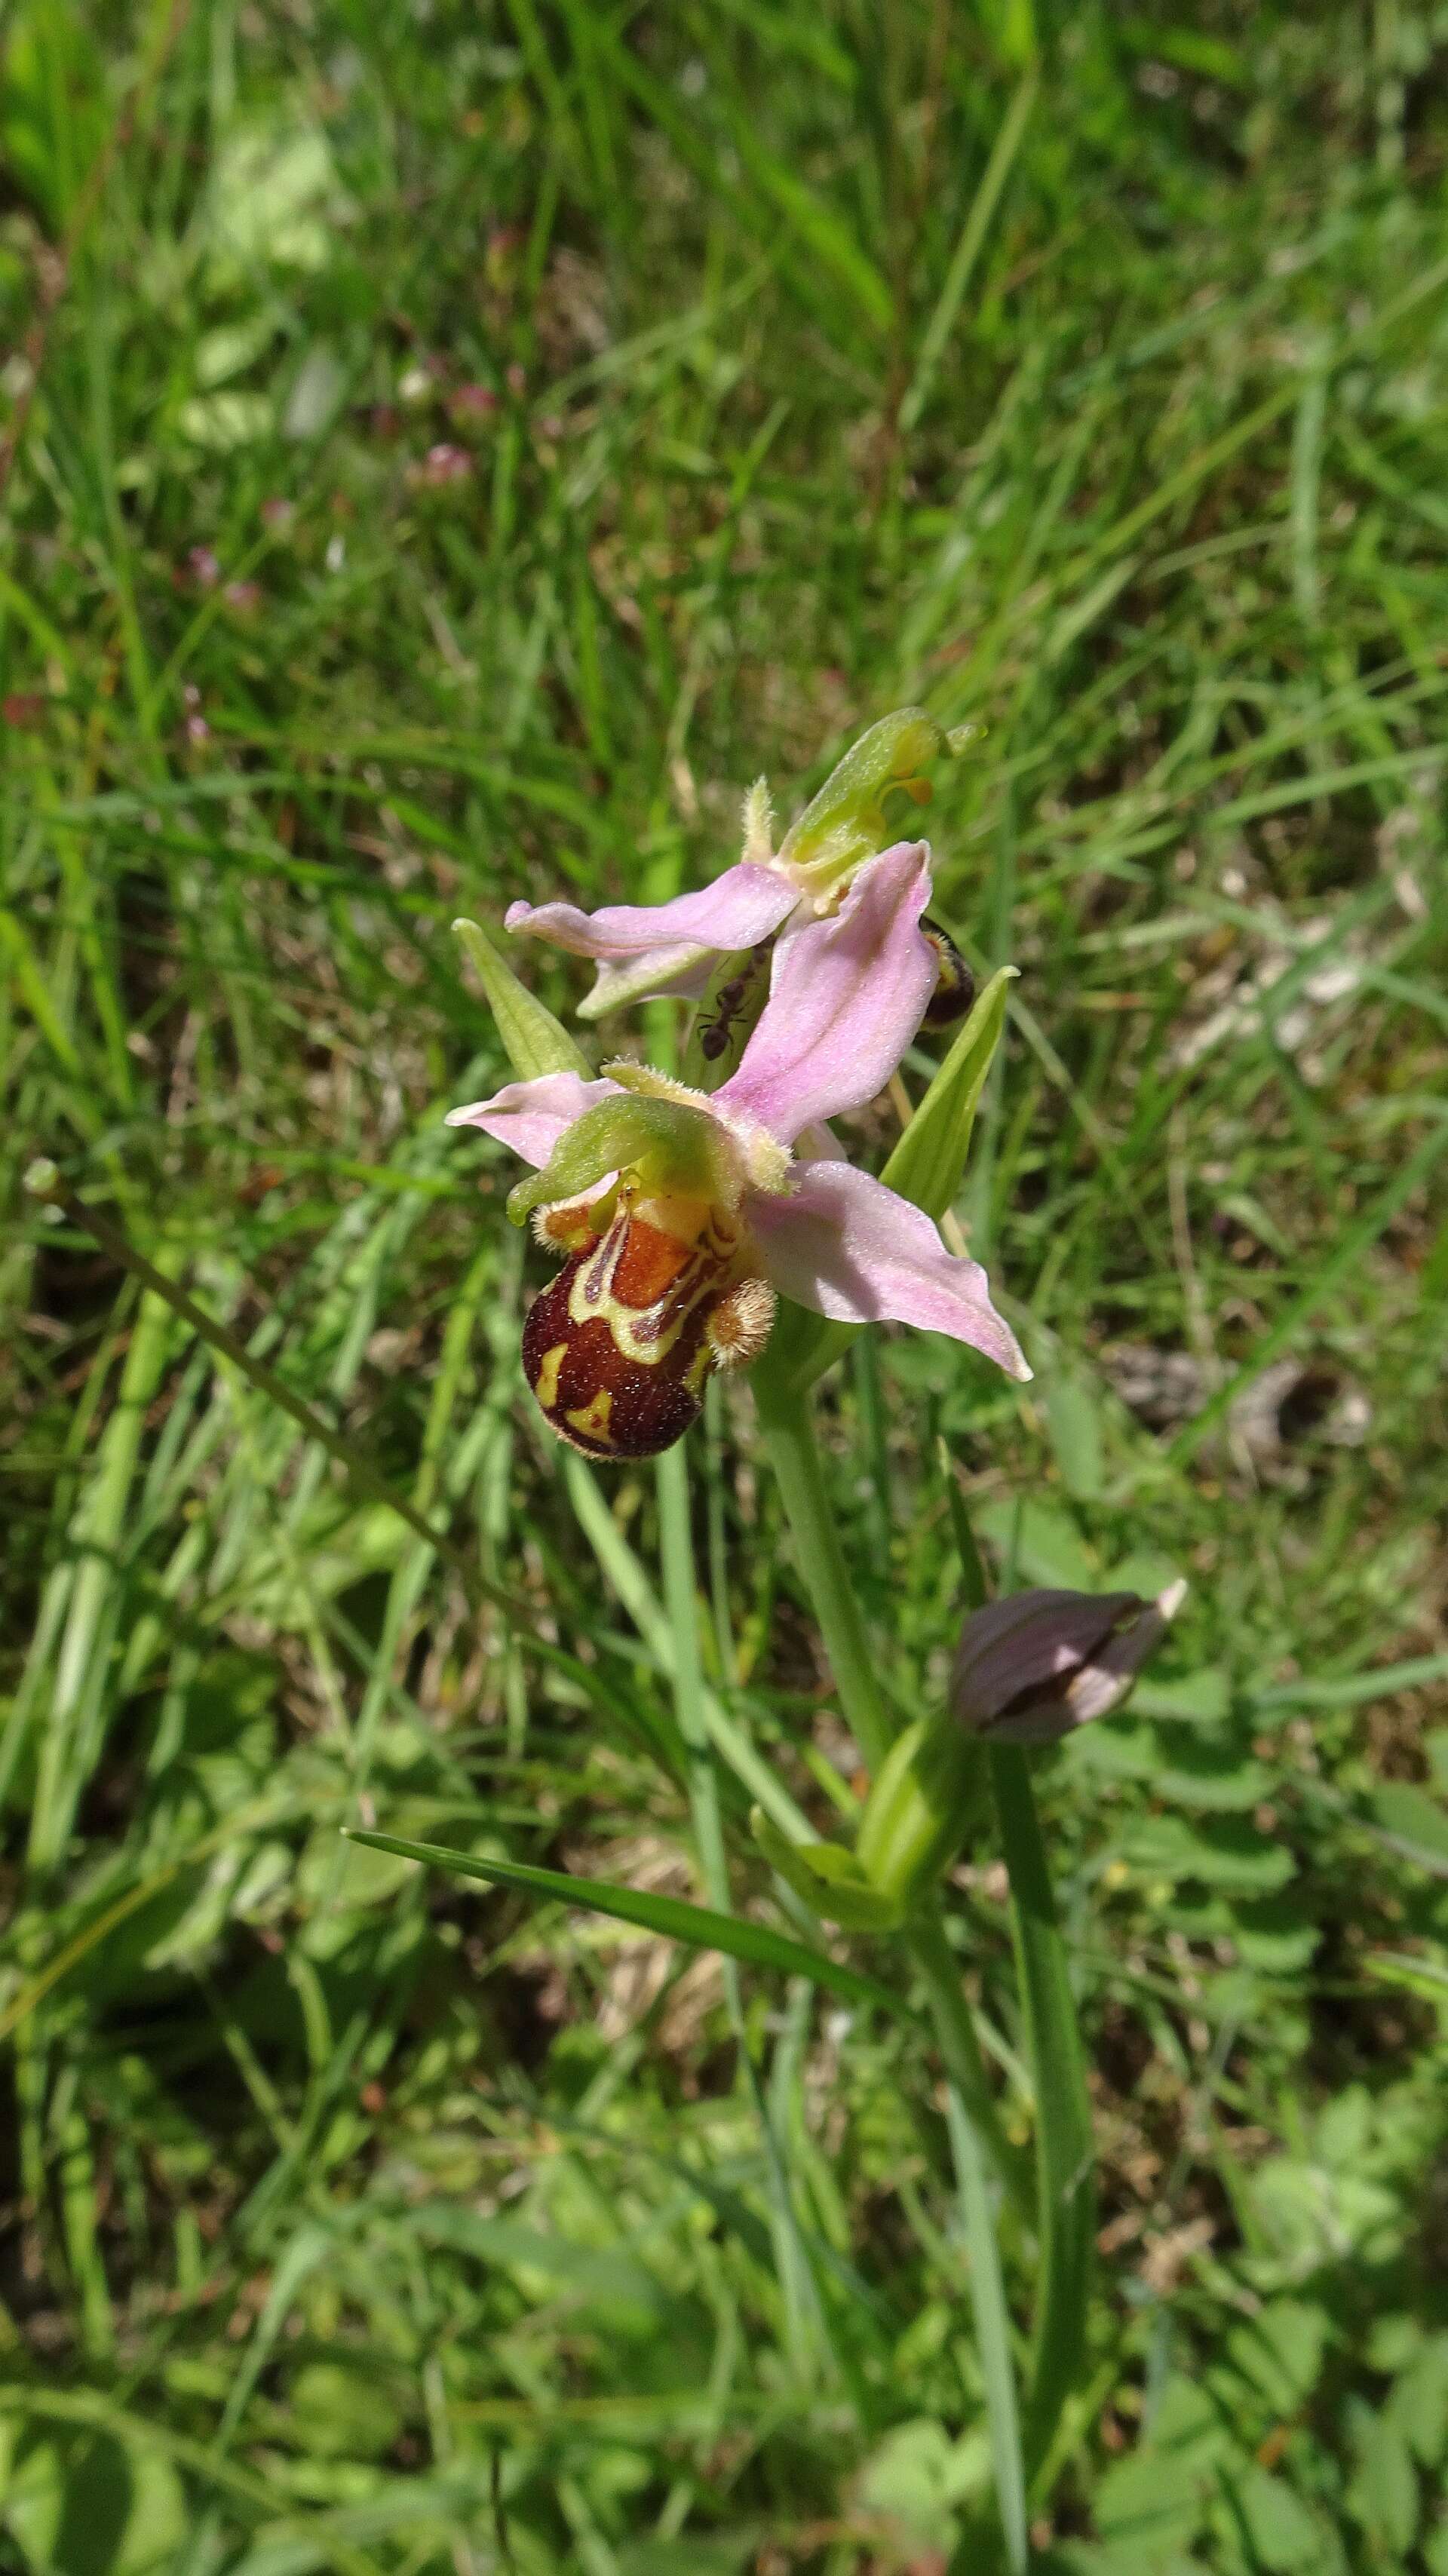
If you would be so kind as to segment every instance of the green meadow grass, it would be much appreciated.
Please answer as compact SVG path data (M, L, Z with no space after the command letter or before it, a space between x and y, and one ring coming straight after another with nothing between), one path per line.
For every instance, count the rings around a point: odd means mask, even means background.
M543 1273L504 1219L505 1159L439 1124L505 1064L446 925L512 898L666 895L737 852L738 802L764 770L784 813L892 706L982 726L935 799L939 909L978 968L1021 969L959 1211L1038 1367L1028 1390L936 1338L877 1335L825 1384L835 1504L889 1689L904 1710L937 1694L960 1613L948 1477L959 1478L998 1578L1192 1592L1131 1712L1035 1763L1094 2074L1101 2263L1087 2372L1031 2499L1034 2564L1086 2576L1448 2570L1448 1727L1443 1543L1448 1176L1442 716L1448 693L1448 12L1433 0L12 0L0 21L6 1604L0 1716L6 2109L0 2274L0 2566L18 2576L986 2576L1004 2564L939 2071L923 2024L767 1968L744 1970L739 2022L712 1954L344 1842L343 1825L700 1900L648 1471L598 1477L549 1442L517 1363L521 1302ZM689 1444L708 1702L734 1903L797 1936L745 1818L754 1796L827 1825L855 1767L764 1473L746 1392ZM433 1520L508 1609L480 1606L455 1557L358 1494L314 1441L21 1176L43 1154ZM994 1829L986 1823L951 1892L950 1925L1012 2137L1031 2135ZM1006 2227L1014 2330L1030 2327L1033 2247ZM541 948L526 961L560 1011L580 976ZM877 1167L897 1122L889 1103L854 1122Z

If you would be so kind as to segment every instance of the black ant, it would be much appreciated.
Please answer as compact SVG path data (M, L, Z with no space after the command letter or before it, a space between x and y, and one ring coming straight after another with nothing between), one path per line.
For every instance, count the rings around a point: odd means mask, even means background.
M728 1051L736 1022L746 1005L771 952L773 941L765 941L750 952L743 972L724 983L715 994L713 1013L698 1029L698 1046L706 1062L714 1063Z

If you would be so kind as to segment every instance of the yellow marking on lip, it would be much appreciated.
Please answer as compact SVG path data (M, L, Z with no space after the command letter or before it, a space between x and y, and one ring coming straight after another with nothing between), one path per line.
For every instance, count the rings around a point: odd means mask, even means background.
M540 1405L547 1409L556 1405L558 1400L560 1371L568 1350L567 1342L560 1342L545 1352L533 1390Z
M587 1406L566 1411L564 1418L571 1428L583 1435L604 1443L608 1442L613 1399L612 1391L605 1389L595 1394Z

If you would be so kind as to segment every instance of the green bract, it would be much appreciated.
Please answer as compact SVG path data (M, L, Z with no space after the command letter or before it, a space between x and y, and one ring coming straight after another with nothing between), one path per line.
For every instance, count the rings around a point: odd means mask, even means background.
M984 987L880 1174L883 1182L938 1221L952 1204L963 1177L978 1103L1004 1026L1008 986L1019 970L1003 966Z
M874 1781L857 1836L858 1865L865 1879L903 1916L931 1895L965 1840L979 1805L984 1773L974 1747L952 1719L919 1719L895 1740Z
M795 1845L757 1806L751 1811L750 1828L757 1846L774 1869L816 1915L847 1930L874 1931L898 1929L905 1916L901 1905L871 1882L855 1854L842 1845L824 1840Z

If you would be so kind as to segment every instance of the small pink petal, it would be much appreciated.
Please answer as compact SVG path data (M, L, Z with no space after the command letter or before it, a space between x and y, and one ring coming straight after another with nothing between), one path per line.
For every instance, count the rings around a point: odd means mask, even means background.
M901 843L866 863L837 914L792 932L776 952L771 994L737 1069L716 1097L756 1117L786 1143L808 1126L869 1101L885 1086L915 1035L936 981L938 960L918 925L931 893L928 844Z
M487 1100L449 1111L445 1123L454 1126L475 1126L512 1150L537 1170L547 1165L561 1136L588 1108L618 1092L620 1086L608 1079L586 1081L574 1072L562 1071L531 1080L511 1083Z
M1012 1332L991 1305L985 1271L970 1258L950 1255L931 1219L879 1181L843 1162L814 1161L795 1166L793 1191L777 1196L753 1191L748 1200L748 1222L771 1283L784 1295L834 1320L862 1323L892 1320L936 1331L971 1345L1020 1381L1032 1376Z
M775 931L797 903L797 892L785 875L754 863L741 863L725 871L709 886L656 906L606 906L591 915L568 903L512 904L504 918L509 932L541 937L573 953L606 961L637 957L658 949L696 947L726 952L751 947Z

